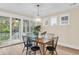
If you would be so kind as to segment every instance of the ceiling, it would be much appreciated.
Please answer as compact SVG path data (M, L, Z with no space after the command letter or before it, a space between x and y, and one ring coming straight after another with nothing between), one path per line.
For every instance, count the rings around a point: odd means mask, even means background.
M18 14L23 15L30 16L31 17L35 17L37 14L37 10L38 10L36 5L38 4L36 3L0 3L0 10L9 12ZM54 13L63 11L68 10L69 10L74 7L77 6L79 6L79 4L75 3L39 3L40 7L39 6L39 11L40 17L48 16L49 15Z

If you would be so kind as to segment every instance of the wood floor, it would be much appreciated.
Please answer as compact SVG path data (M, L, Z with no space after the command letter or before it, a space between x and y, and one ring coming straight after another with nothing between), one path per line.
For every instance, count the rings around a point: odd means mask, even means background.
M0 48L0 55L21 55L25 55L25 52L22 54L23 44L20 44L16 45L3 48ZM58 46L57 49L58 55L79 55L79 51L73 49L65 48L67 47Z

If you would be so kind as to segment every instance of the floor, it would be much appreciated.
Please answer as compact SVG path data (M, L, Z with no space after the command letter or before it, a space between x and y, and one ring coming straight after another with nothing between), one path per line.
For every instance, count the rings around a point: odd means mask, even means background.
M23 54L22 52L23 44L20 44L16 45L3 48L0 48L0 55L25 55L25 51ZM58 55L79 55L79 51L73 49L65 48L67 47L58 46L57 49Z

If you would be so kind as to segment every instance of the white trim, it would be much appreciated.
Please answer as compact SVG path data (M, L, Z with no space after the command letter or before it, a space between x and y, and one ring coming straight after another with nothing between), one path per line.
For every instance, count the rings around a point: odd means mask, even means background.
M12 17L10 17L10 39L12 39Z
M20 27L21 31L21 40L22 40L23 28L23 19L21 19L21 27L20 25L21 29Z
M31 26L30 23L31 24L29 19L28 23L29 22L29 33L31 31L30 26Z

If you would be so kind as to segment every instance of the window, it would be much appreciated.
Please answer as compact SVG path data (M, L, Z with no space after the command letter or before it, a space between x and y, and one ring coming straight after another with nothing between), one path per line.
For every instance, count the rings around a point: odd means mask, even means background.
M11 19L9 17L1 16L0 17L0 46L4 44L2 43L4 43L9 40L10 36L10 23L9 19Z
M45 23L45 25L48 25L48 20L46 20Z
M69 15L64 15L60 17L60 25L65 25L69 24Z
M30 32L33 32L34 30L35 22L34 21L30 21Z
M25 33L29 32L29 21L27 20L23 20L23 32L27 32Z
M12 18L12 39L20 39L22 37L20 36L21 30L19 29L21 29L20 25L21 27L21 19L16 18Z
M43 24L44 26L48 26L49 24L49 18L44 18L44 23Z
M51 26L58 24L57 23L57 17L52 17L50 22Z

